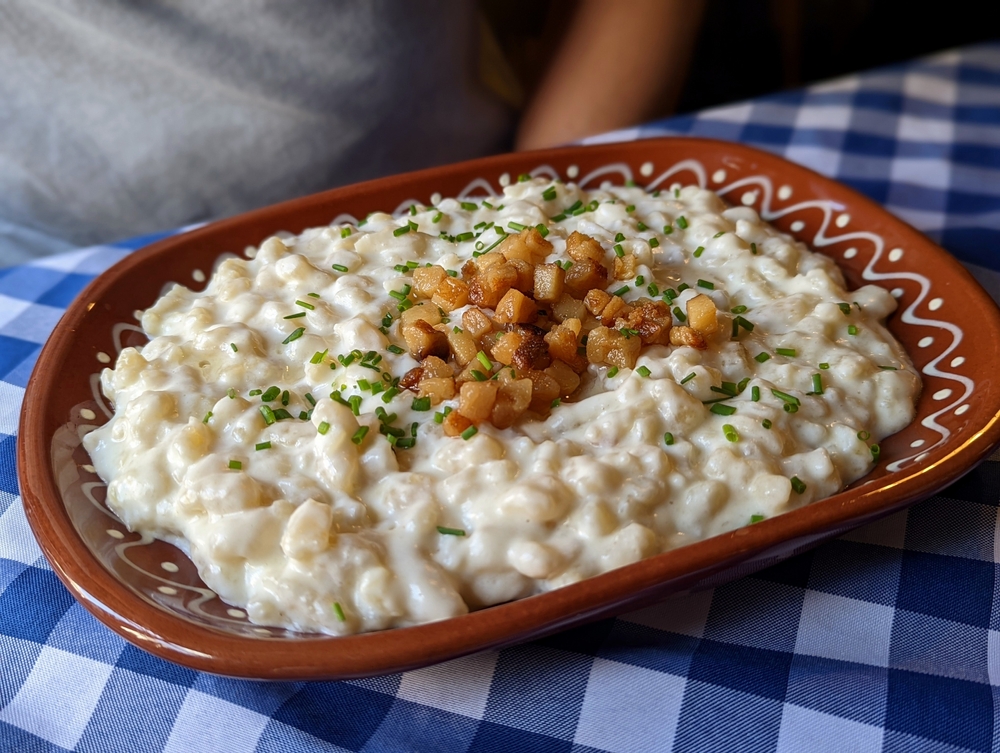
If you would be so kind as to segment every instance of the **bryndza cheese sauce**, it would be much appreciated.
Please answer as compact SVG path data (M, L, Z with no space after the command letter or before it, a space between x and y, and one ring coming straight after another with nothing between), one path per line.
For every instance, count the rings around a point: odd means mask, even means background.
M429 622L565 585L822 499L869 471L881 439L910 423L921 382L906 354L881 323L897 306L888 292L871 285L849 292L835 263L765 224L751 207L729 208L715 193L692 186L650 194L635 186L587 192L571 184L535 179L512 184L501 196L420 207L399 219L377 212L359 227L324 227L266 240L248 259L225 258L201 294L176 285L141 316L149 344L124 349L101 383L116 415L84 441L107 486L107 504L130 528L173 543L189 554L207 585L257 623L336 635ZM569 351L558 358L553 332L569 339Z

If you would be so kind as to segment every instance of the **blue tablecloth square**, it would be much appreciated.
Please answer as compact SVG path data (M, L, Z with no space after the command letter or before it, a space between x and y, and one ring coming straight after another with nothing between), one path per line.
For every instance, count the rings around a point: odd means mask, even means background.
M64 615L76 602L60 583L53 572L28 565L0 594L0 634L45 644L49 635ZM50 597L43 599L36 596L42 593L52 593Z
M400 751L467 750L476 735L480 722L468 717L415 703L396 699L378 728L361 750L367 752L399 750Z
M601 620L564 631L556 635L540 639L537 645L550 646L563 650L593 656L598 654L604 645L615 623L615 620Z
M106 630L100 630L96 619L79 604L77 602L67 610L48 636L47 643L51 646L109 664L115 664L128 644L118 635Z
M886 729L954 745L976 751L991 751L993 702L990 686L982 684L909 671L889 669Z
M64 753L67 749L41 739L13 725L0 721L0 741L5 746L3 750L20 753Z
M198 673L170 662L165 661L137 648L130 644L126 644L116 663L118 667L129 670L135 673L151 677L161 681L188 688L194 684Z
M781 652L790 652L794 650L803 598L803 588L751 578L737 587L732 584L723 585L715 589L711 607L704 631L704 638L714 641Z
M809 574L815 551L811 550L785 560L755 573L752 578L791 586L804 587L808 584Z
M624 620L617 620L610 634L607 647L598 654L602 659L609 660L683 677L687 676L692 657L699 643L699 638L667 632Z
M298 692L309 686L305 682L250 682L200 673L192 687L203 693L255 711L259 713L271 715L287 700Z
M689 675L689 679L766 698L781 700L785 697L789 669L793 655L787 652L731 644L702 639L692 659Z
M867 724L884 725L888 684L888 672L886 668L800 654L795 656L789 672L787 701L806 708Z
M904 551L896 607L985 628L989 626L992 604L995 565L956 557L914 551Z
M988 684L988 629L917 613L902 609L896 609L889 663L891 668L915 671Z
M763 753L775 750L782 716L783 705L780 701L691 679L686 687L673 749L677 753L731 753L738 750L742 753Z
M535 645L529 645L522 648L501 651L497 661L483 719L503 725L565 740L572 740L587 684L592 659L577 654ZM560 677L559 683L544 678Z
M3 674L0 678L0 707L4 707L14 698L29 675L42 650L43 646L37 642L8 636L3 632L0 636L0 657L3 657ZM5 739L0 735L0 742Z
M25 387L35 362L42 348L36 343L2 335L0 335L0 376L5 382L21 387ZM6 491L8 486L0 486Z
M994 529L997 518L997 510L994 506L953 499L949 488L947 497L939 496L915 506L910 510L905 547L909 549L984 561L992 563L994 558Z
M287 725L307 731L314 736L353 751L360 750L376 731L394 702L393 696L376 692L347 683L326 682L313 684L294 694L281 705L273 715L274 719Z
M574 749L571 741L554 739L545 735L521 729L516 729L488 721L484 721L479 724L468 753L505 753L509 751L518 751L518 753L569 753Z
M891 547L875 546L844 540L838 540L816 552L809 574L809 588L846 597L890 606L894 605L897 597L902 559L902 551Z

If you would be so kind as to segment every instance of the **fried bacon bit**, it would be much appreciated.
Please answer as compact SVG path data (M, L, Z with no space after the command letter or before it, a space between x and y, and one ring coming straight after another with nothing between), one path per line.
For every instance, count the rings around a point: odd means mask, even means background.
M580 388L583 374L591 363L633 369L643 345L672 345L707 349L707 338L719 330L715 303L703 293L687 301L688 326L674 326L670 307L662 301L643 298L630 302L605 290L610 276L620 280L635 278L639 265L633 254L615 258L609 272L605 250L596 239L575 231L565 243L571 266L544 262L554 248L534 227L506 237L494 250L464 264L460 277L451 277L441 265L413 269L413 294L419 302L401 314L399 328L412 356L421 364L404 375L398 384L437 404L457 397L460 404L441 421L446 436L459 436L471 427L488 422L499 428L511 427L527 411L546 416L557 399L570 398ZM443 315L464 307L461 329L443 321Z

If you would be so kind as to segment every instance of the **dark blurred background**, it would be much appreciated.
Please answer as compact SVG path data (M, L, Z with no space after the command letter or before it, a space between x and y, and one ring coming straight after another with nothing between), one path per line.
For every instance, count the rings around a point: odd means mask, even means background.
M959 0L937 3L890 0L708 0L695 51L678 102L663 102L657 116L688 112L914 58L953 47L1000 37L996 5ZM530 96L573 7L571 0L481 0L483 10L524 95Z

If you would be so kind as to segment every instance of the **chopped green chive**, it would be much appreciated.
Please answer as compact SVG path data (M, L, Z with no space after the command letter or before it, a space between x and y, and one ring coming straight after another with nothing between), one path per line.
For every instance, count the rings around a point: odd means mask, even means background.
M346 238L350 236L353 230L349 227L345 227L341 229L340 234L341 238Z
M760 399L760 390L759 386L755 385L751 388L751 402L758 402Z
M557 196L557 194L555 186L551 186L543 192L542 197L545 201L550 201L554 200Z
M617 233L614 239L616 243L619 243L625 240L626 238L624 234L619 232L620 233Z
M731 415L737 412L736 407L720 403L711 404L710 410L713 414L725 416Z
M759 363L764 363L772 357L766 352L761 352L753 359Z
M654 237L649 240L649 245L651 249L659 247L660 244L657 238Z
M720 231L713 236L713 239L718 238L725 234L725 231Z
M209 422L213 415L213 411L208 411L204 417L203 419L203 423L206 424Z
M735 442L739 441L739 435L736 429L730 424L723 424L723 433L726 439L730 442L736 443Z
M857 434L858 439L862 441L867 441L871 436L870 432L864 430L860 430Z
M306 392L304 396L307 401L313 406L317 405L316 404L316 401L314 397L310 393Z
M476 426L472 425L465 429L461 434L462 439L465 440L471 439L478 431Z
M433 224L438 224L443 217L443 214L440 210L433 215L431 220Z
M310 362L312 364L318 364L322 362L325 358L328 352L328 349L321 352L318 351L311 357Z
M762 425L764 429L770 430L772 426L772 422L768 419L764 419L762 422Z
M798 406L800 402L798 398L787 393L772 388L772 394L787 404Z
M622 258L625 253L623 248L620 243L614 245L613 248L615 254L618 258Z
M842 312L845 316L849 316L851 313L851 305L845 302L840 302L842 303L838 303L838 306Z
M823 370L828 370L830 367L829 363L825 362L823 362L818 364L818 367Z
M848 330L848 334L853 336L858 334L858 330L859 331L857 326L852 324L853 325L849 325Z
M790 357L796 357L797 353L796 349L790 348L776 348L776 353L783 356Z
M697 280L697 286L707 289L714 290L715 288L714 283L701 279Z
M757 249L756 243L752 242L751 242L750 246L751 252L753 255L757 255L758 252Z
M663 234L668 235L673 233L673 229L672 225L668 224L663 227Z
M804 493L807 487L805 483L800 480L797 476L793 476L790 480L791 485L793 490L798 494Z
M369 427L367 425L363 426L360 426L356 432L352 436L352 442L356 445L360 445L365 437L369 431Z
M315 305L299 300L295 300L295 304L303 308L310 310L315 310Z
M467 211L475 211L479 208L477 204L471 202L461 201L460 204L461 208Z
M347 272L350 270L347 266L340 264L332 264L332 269L339 272Z
M281 401L284 406L288 406L290 399L290 394L288 390L282 391Z
M698 246L694 252L693 251L693 256L696 258L700 258L700 257L704 251L705 250L703 246Z
M294 314L282 317L287 320L300 318L306 316L306 312L299 312Z
M813 390L811 394L822 395L823 391L822 376L818 373L812 375L812 380Z
M637 373L641 376L647 379L651 374L650 369L644 365L642 365L637 369Z
M677 226L682 229L686 229L688 226L688 222L684 216L679 216L676 220Z
M248 396L252 397L255 396L260 395L262 394L262 390L258 389L254 389L254 390L249 391Z
M426 396L422 397L418 397L413 399L411 406L412 409L416 411L429 411L431 407L431 400L430 396Z
M626 206L626 212L629 213L633 212L635 209L635 205L630 204Z
M760 514L755 514L750 516L750 524L754 524L763 521L765 518L765 516Z
M461 529L450 528L441 526L437 526L437 530L440 534L444 535L461 536L466 536L466 532Z
M381 398L383 403L387 404L401 391L396 387L388 388Z
M753 331L754 327L754 324L740 315L737 315L733 322L747 331Z
M680 384L682 385L691 380L695 378L696 375L695 372L691 372L685 377L681 380Z
M338 620L341 622L346 622L346 617L342 608L339 602L334 602L333 607Z
M654 283L650 283L647 287L647 291L651 297L655 297L659 296L660 292L658 286Z
M613 294L620 297L625 295L629 290L629 286L626 285L614 291Z
M635 284L636 288L640 288L645 284L645 280L644 275L638 275L635 279Z
M880 458L880 447L877 443L871 445L869 449L870 449L872 457L874 462L878 462Z
M281 393L280 389L276 386L272 386L265 392L261 395L261 400L265 402L269 402L275 400Z
M681 283L678 287L677 291L680 293L690 288L690 287L691 286L686 283Z
M228 395L229 399L234 399L236 396L236 391L233 387L228 390Z
M606 374L608 378L612 378L617 375L619 369L617 366L613 366L608 369Z
M674 307L673 312L676 318L681 322L686 322L686 316L682 310L678 307Z
M399 237L410 232L411 228L409 224L407 224L398 228L393 231L393 237Z
M362 401L362 397L359 395L354 395L348 398L348 403L352 411L355 416L360 416L360 408Z
M236 470L242 470L242 462L237 460L230 460L228 464L229 469Z
M300 338L305 331L305 327L299 327L292 332L281 344L288 344Z
M744 314L747 310L747 306L743 305L739 305L731 308L731 313L736 314Z
M641 221L637 221L637 229L640 233L648 229L646 225L642 222Z
M550 409L554 409L560 406L561 404L561 400L560 398L557 398L553 399L550 405Z
M523 173L518 176L518 181L519 183L524 182L531 180L531 176L527 173Z
M399 346L394 344L390 344L387 348L388 351L395 354L401 354L405 352L403 348Z
M236 344L231 342L230 345L231 348L233 352L238 352L238 348L237 348Z
M266 441L255 444L255 451L261 451L266 450L271 448L271 441Z
M493 367L493 364L483 351L479 351L476 356L479 363L488 371L492 371Z
M665 445L669 446L674 444L674 438L671 432L666 432L663 437Z
M330 425L328 422L323 421L318 425L317 430L319 434L324 435L329 431Z

